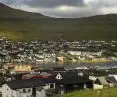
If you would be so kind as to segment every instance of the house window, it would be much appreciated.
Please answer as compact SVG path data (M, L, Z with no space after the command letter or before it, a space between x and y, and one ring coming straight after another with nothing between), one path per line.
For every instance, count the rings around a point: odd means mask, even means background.
M54 88L54 84L50 84L50 88L53 89Z
M59 86L62 88L65 86L61 85Z
M23 93L26 93L26 91L27 90L23 89Z
M78 85L73 85L74 88L78 88Z

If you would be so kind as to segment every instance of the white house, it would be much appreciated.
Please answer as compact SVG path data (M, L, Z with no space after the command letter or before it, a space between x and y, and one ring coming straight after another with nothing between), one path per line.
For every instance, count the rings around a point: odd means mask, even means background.
M102 54L102 52L82 52L82 55L87 56L101 56Z
M102 89L107 86L109 86L109 84L105 78L106 77L96 77L98 78L94 81L93 88L94 90L101 89Z
M68 53L72 55L76 55L80 56L82 54L81 51L68 51Z
M46 97L45 89L43 89L43 85L44 85L41 81L37 80L19 80L17 81L12 81L7 83L3 85L2 86L2 97Z

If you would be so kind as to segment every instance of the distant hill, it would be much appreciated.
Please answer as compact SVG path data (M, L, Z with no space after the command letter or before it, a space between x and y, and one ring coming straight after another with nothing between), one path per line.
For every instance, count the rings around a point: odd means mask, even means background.
M102 15L90 17L82 18L78 18L70 19L72 18L66 19L62 18L60 19L48 17L41 14L37 13L26 12L21 10L11 8L5 5L0 3L0 37L5 36L9 38L9 39L18 40L32 40L36 39L45 40L58 40L61 38L69 40L79 40L83 39L88 40L90 39L95 40L117 40L117 16L116 14Z

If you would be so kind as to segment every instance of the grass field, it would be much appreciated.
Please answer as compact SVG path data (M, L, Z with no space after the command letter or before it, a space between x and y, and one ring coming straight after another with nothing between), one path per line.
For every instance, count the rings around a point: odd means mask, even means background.
M78 62L85 63L102 63L113 62L110 60L81 60Z
M31 19L33 20L24 19L26 20L22 19L21 20L15 19L8 19L0 20L0 34L4 36L5 36L6 34L9 39L20 40L36 39L45 40L57 40L61 38L69 40L81 40L83 39L88 40L92 39L93 40L117 40L117 23L117 19L111 21L107 20L102 20L100 17L100 21L95 20L99 18L98 15L96 19L91 18L91 20L88 20L88 17L85 21L85 19L82 20L78 19L68 20L70 19ZM114 17L108 16L110 19ZM103 15L102 17L104 17Z
M110 89L96 90L89 90L81 91L77 91L70 93L68 93L61 97L117 97L117 88L110 88ZM61 96L57 96L55 97L59 97Z

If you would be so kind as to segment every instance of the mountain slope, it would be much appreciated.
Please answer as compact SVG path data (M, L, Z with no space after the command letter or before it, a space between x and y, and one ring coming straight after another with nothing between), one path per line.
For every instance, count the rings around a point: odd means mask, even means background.
M17 40L32 40L36 39L45 40L57 40L61 38L63 38L69 40L79 40L83 39L90 40L88 39L97 40L117 40L117 15L112 14L108 15L103 15L91 17L76 19L62 19L50 18L37 13L32 13L19 10L11 8L5 5L1 4L0 5L0 36L6 36L10 39Z
M34 13L22 11L23 10L14 9L1 3L0 4L0 18L26 18L24 19L29 18L27 19L32 18L37 18L35 19L40 18L49 18L38 13Z

